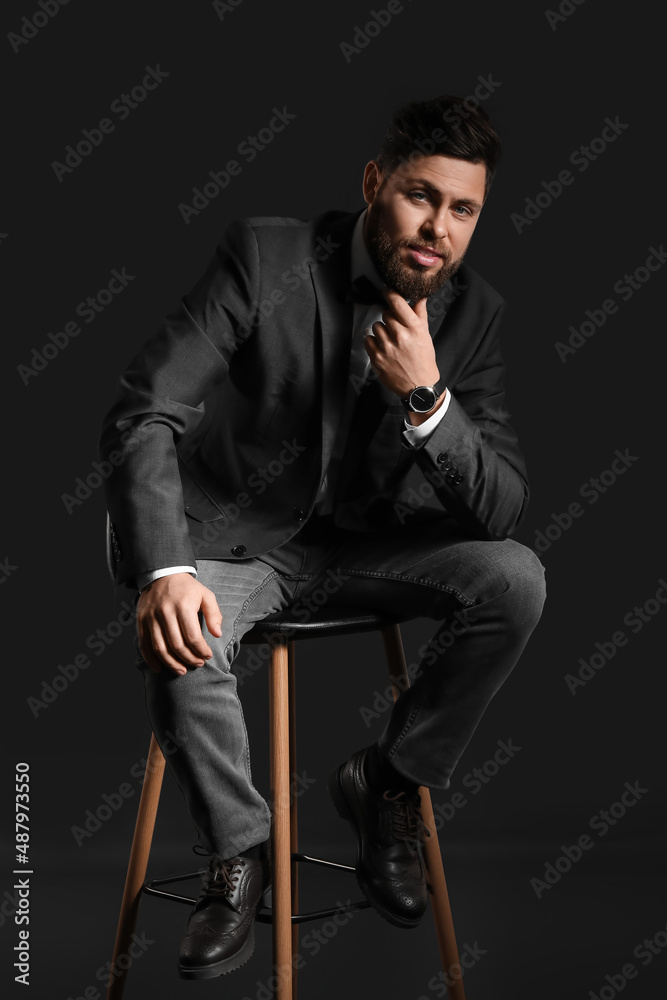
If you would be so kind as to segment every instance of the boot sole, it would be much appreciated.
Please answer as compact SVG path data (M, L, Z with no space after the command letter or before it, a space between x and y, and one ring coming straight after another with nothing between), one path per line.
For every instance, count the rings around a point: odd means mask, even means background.
M255 944L253 927L242 947L236 954L213 964L197 967L183 966L178 962L178 971L181 978L189 980L204 980L216 978L234 971L246 963L251 957L254 951Z
M400 917L377 901L362 875L360 868L363 846L363 838L351 807L347 799L341 783L340 777L345 765L341 765L331 772L328 779L328 790L339 817L352 825L357 836L357 858L355 868L355 876L358 884L365 897L378 914L391 924L402 929L410 929L418 927L421 919L411 920Z

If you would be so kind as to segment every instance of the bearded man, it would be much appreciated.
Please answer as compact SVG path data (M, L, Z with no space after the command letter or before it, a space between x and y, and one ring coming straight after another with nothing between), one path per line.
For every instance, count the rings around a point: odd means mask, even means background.
M463 259L488 194L500 152L500 141L486 114L451 95L408 104L395 113L377 157L365 166L363 211L330 211L308 222L285 218L250 218L233 223L200 281L130 363L103 428L100 455L115 467L106 484L118 583L137 588L137 639L151 725L161 744L169 731L184 735L180 748L165 755L210 860L201 895L189 919L177 966L185 979L213 978L243 965L253 951L253 919L269 880L270 809L252 783L248 742L233 667L242 636L256 622L285 608L307 617L315 606L308 596L324 588L332 605L437 621L412 686L400 695L376 744L357 751L331 773L329 786L335 807L357 830L359 882L375 910L398 927L416 927L428 903L420 836L418 785L444 790L485 709L513 668L542 612L545 571L532 551L510 538L525 513L528 495L525 465L506 411L499 329L504 301ZM423 480L419 491L407 485L414 468Z

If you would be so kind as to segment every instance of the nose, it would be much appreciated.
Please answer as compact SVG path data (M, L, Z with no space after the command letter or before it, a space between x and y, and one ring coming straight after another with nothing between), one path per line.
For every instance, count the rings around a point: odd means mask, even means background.
M425 236L428 232L427 238L431 238L437 241L441 241L446 239L448 235L446 209L435 210L429 220L425 221Z

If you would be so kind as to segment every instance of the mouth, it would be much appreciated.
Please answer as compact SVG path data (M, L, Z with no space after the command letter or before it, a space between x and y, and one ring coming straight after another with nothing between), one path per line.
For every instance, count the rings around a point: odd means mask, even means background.
M419 247L412 245L408 249L413 259L420 265L430 267L435 265L444 256L430 247Z

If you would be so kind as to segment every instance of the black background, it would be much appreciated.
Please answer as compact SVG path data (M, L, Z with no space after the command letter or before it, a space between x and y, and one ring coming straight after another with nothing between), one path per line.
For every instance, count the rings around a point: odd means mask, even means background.
M542 554L550 593L542 620L519 665L489 709L446 792L433 795L437 811L459 790L467 804L439 826L459 945L484 953L465 976L468 1000L612 996L626 962L639 970L622 991L629 1000L663 997L667 954L643 964L634 947L664 931L664 609L634 633L622 619L655 595L665 575L661 272L623 301L613 284L641 266L665 237L660 25L645 1L613 10L589 0L551 27L541 4L406 2L387 26L347 60L341 48L382 4L243 1L220 16L211 3L86 5L73 0L16 51L4 40L4 197L0 223L5 327L3 376L5 475L3 564L4 674L11 695L3 729L1 978L11 993L53 1000L103 995L104 966L110 958L149 732L128 629L98 656L85 643L120 611L104 565L104 494L100 487L68 510L62 498L94 471L98 429L124 365L198 277L230 220L249 215L312 216L328 208L360 208L362 166L375 155L390 112L406 100L442 93L474 94L481 78L493 79L493 94L483 102L504 139L505 157L467 258L510 303L503 338L510 407L530 471L533 501L517 538L530 546L575 501L583 512ZM324 780L331 767L379 735L386 680L380 638L374 635L299 646L299 772L313 781L300 800L302 844L352 861L353 838L329 805ZM416 1000L444 995L431 920L408 934L364 911L318 948L310 942L300 984L302 997L375 996ZM137 928L152 942L131 968L127 997L224 995L232 1000L265 996L271 973L270 931L259 926L256 956L233 976L196 987L177 979L175 960L186 908L146 899ZM31 987L13 983L13 772L16 760L31 767ZM153 872L188 870L195 835L170 778L163 792L151 865ZM38 350L122 267L135 276L125 290L36 374L24 377ZM241 688L252 744L256 784L267 789L266 672L258 670ZM233 157L244 167L224 191L186 225L178 208ZM51 165L105 116L117 123L114 132L59 181ZM539 898L530 881L587 832L596 845ZM238 156L237 147L284 106L296 117L252 163ZM564 681L620 628L629 641L573 695ZM563 363L554 347L611 297L619 309ZM169 75L123 122L108 109L156 64ZM575 180L520 233L511 218L568 167ZM475 795L462 779L508 740L522 749ZM590 819L619 800L627 781L647 790L603 837L590 830ZM568 160L616 117L628 127L582 172ZM79 846L73 831L126 781L133 794ZM617 449L636 458L593 505L580 495L581 486L610 467ZM63 666L87 652L91 663L48 704L34 707ZM27 1L3 5L3 35L16 31L41 8ZM408 663L435 628L422 619L403 626ZM342 880L322 890L341 899L356 892ZM377 698L378 716L366 726L362 712Z

